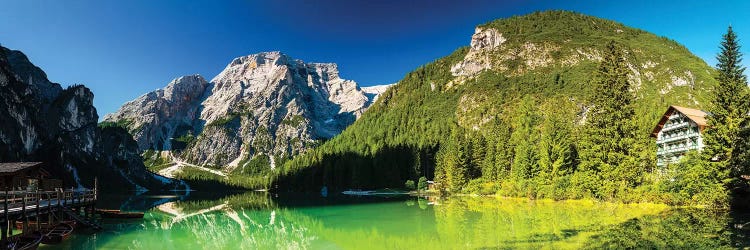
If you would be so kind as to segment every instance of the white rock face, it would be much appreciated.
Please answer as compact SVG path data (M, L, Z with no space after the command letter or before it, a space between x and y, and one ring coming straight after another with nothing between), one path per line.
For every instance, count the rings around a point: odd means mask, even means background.
M233 59L226 68L209 82L197 75L175 79L165 88L147 94L127 103L118 112L105 116L105 121L120 121L128 126L142 149L175 150L175 155L191 164L236 168L243 157L251 158L261 155L268 156L273 163L274 157L290 157L306 149L315 140L331 138L339 133L363 113L371 102L385 87L380 86L367 93L357 86L356 82L339 78L338 65L331 63L307 63L290 57L280 52L264 52ZM183 145L174 145L175 138L193 135L194 139Z
M360 88L365 94L368 98L370 103L374 103L378 98L380 95L384 93L387 89L393 85L394 84L386 84L382 85L377 85L365 87Z
M503 37L502 33L495 29L494 28L484 29L480 27L477 27L474 34L472 35L472 39L470 44L472 51L490 50L495 48L503 44L507 39Z
M164 89L160 89L141 96L136 99L125 104L116 112L105 116L104 121L118 121L125 123L142 149L155 148L159 149L166 148L171 148L171 136L177 132L194 131L193 123L197 115L201 99L209 84L201 75L193 75L185 76L172 80Z
M184 189L184 183L164 178L158 178L145 169L136 142L124 130L117 128L99 128L97 124L99 117L93 104L94 94L83 85L73 85L63 89L59 84L51 82L42 70L30 62L22 52L0 47L0 115L0 159L7 161L45 161L45 169L53 175L67 183L80 186L92 187L95 175L103 185L99 187L105 190L126 191L132 188L158 190Z
M497 30L493 28L485 29L477 27L474 34L472 36L470 43L471 47L464 60L461 62L451 67L451 71L454 76L472 76L484 70L492 67L488 52L500 47L507 39Z

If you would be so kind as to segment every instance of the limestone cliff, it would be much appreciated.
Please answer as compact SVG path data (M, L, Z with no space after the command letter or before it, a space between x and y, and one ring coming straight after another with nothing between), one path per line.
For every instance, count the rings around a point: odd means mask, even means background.
M105 121L120 123L129 129L142 150L171 151L169 164L183 163L211 167L228 173L260 156L264 158L269 168L274 168L276 162L289 158L315 145L318 141L328 139L338 134L361 115L372 102L386 87L380 86L367 93L353 81L340 78L336 63L308 63L290 57L280 52L264 52L234 59L216 76L209 82L197 75L177 78L163 88L139 97L125 104L116 112L105 117Z
M184 189L181 182L163 178L147 171L142 163L137 147L127 147L127 143L136 143L127 135L128 140L113 141L106 138L118 133L97 127L98 115L93 105L93 93L82 85L74 85L64 89L59 84L49 81L45 73L31 63L23 53L0 47L0 118L0 146L0 162L25 161L41 161L47 164L45 168L55 176L63 179L67 187L92 187L95 176L108 185L100 186L107 190L116 191ZM111 154L105 148L117 149L121 154Z

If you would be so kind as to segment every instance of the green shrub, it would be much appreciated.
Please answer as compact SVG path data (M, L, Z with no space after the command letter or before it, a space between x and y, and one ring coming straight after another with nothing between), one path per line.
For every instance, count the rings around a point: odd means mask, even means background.
M410 190L414 190L416 189L415 184L416 183L412 180L407 180L404 185L406 189Z
M285 125L288 125L293 127L297 127L304 121L304 117L303 117L300 115L295 115L288 119L284 119L281 123Z
M417 186L418 190L426 190L428 187L427 178L423 176L419 178Z

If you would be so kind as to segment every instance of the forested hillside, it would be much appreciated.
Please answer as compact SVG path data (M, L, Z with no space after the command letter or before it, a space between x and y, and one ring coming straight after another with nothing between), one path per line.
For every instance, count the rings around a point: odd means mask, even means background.
M659 190L665 177L655 170L655 144L648 136L669 104L703 109L709 101L708 94L715 84L712 68L681 45L669 39L611 21L566 11L549 11L497 20L478 26L469 46L460 48L451 54L414 70L392 87L357 121L343 132L314 150L286 163L282 170L278 184L280 189L318 190L324 185L335 189L391 187L402 186L404 181L425 176L438 182L448 191L560 199L591 197L632 201L643 200L668 202L675 199ZM633 110L627 117L610 116L628 130L628 167L619 167L606 174L597 168L585 167L593 144L601 144L591 130L591 110L601 110L602 104L593 105L612 96L603 96L603 90L629 99L632 103L623 108ZM618 67L627 79L624 89L608 90L606 67ZM620 62L609 66L606 58Z

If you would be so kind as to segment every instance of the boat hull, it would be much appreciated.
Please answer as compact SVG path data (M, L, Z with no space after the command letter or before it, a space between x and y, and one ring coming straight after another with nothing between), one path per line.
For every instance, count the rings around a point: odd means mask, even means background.
M74 228L72 225L64 223L60 223L45 233L42 239L42 243L47 244L58 244L65 240L69 238Z
M132 219L143 218L144 214L145 213L139 212L123 212L119 210L97 210L97 214L98 212L100 214L102 218L113 218L128 219Z
M7 247L7 249L22 250L30 250L37 249L43 238L43 235L39 232L34 232L32 233L15 236L9 239L10 244Z
M50 224L46 222L41 222L39 223L39 227L38 229L48 229L50 228ZM77 222L74 220L70 220L66 221L61 221L74 227L75 229L77 226ZM23 224L25 224L21 221L17 221L15 225L16 229L21 230L23 230ZM30 230L31 229L37 230L36 224L38 224L34 221L29 221L28 225L29 225Z

